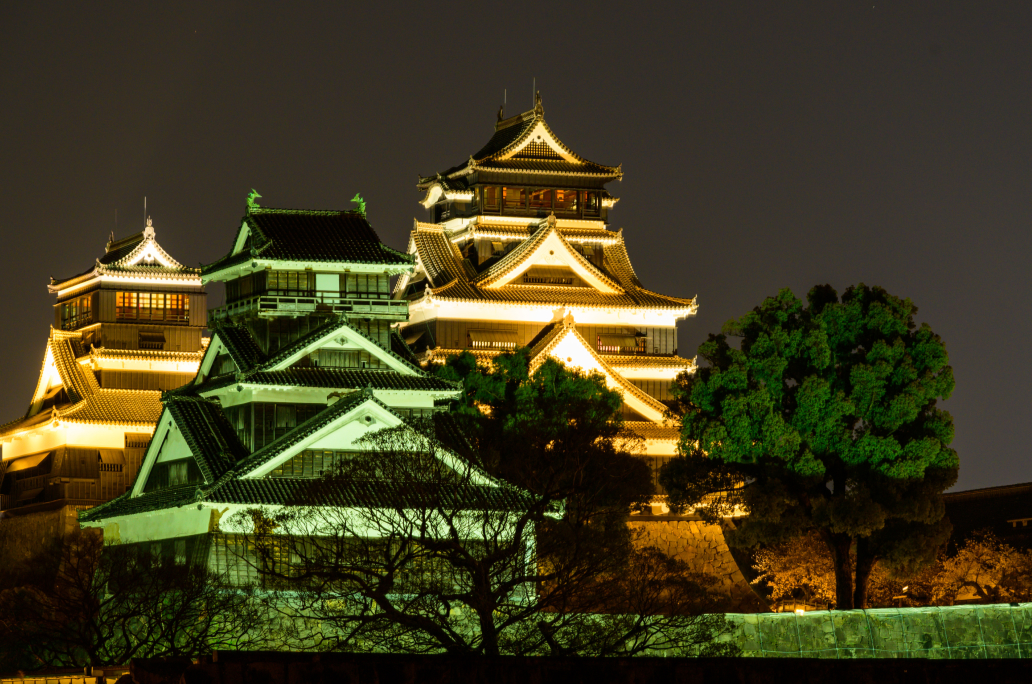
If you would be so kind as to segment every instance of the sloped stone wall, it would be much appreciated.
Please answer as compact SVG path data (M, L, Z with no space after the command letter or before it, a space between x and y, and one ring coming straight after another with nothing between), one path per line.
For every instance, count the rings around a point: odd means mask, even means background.
M723 592L728 597L727 610L750 613L769 610L751 588L731 554L724 537L722 525L707 523L701 520L674 519L654 520L632 521L628 524L632 529L641 530L640 545L653 545L667 555L685 562L691 570L717 577Z
M844 659L873 658L990 659L1032 657L1032 604L965 605L964 606L842 611L817 611L802 613L775 613L727 616L735 628L724 638L740 646L743 656Z

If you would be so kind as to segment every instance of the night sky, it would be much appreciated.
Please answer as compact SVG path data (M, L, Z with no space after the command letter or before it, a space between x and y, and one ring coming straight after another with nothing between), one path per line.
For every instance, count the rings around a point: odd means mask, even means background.
M961 489L1032 481L1029 341L1032 337L1028 268L1032 214L1032 14L1027 3L923 2L879 3L808 2L411 4L304 3L7 3L0 26L0 257L3 269L0 422L21 416L35 387L52 313L47 279L79 273L100 256L112 229L120 236L143 229L145 195L160 243L178 260L194 266L227 253L251 187L259 189L264 207L347 208L356 191L368 199L368 216L386 243L403 250L414 218L425 219L414 181L463 161L489 138L505 91L508 116L531 108L534 77L551 127L574 151L601 164L623 164L625 179L607 186L621 201L611 215L611 228L622 227L639 277L649 289L681 297L700 296L700 315L680 324L679 354L690 358L706 335L786 286L802 297L813 284L829 282L840 290L860 280L912 299L946 343L958 384L946 406L955 418ZM221 303L221 286L215 286L209 303Z

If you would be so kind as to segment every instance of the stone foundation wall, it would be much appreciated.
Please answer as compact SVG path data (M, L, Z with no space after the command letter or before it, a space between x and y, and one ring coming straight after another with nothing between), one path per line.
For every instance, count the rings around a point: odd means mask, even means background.
M59 509L32 513L20 516L11 516L6 514L0 518L0 556L5 563L26 561L34 554L41 550L44 545L56 539L62 538L78 526L78 513L72 506L66 506Z
M1032 603L841 611L823 611L726 616L735 627L726 638L740 647L744 656L842 659L877 658L989 659L1032 657Z
M725 539L722 525L707 523L701 520L658 520L632 521L628 524L632 529L641 530L640 544L654 546L667 555L685 562L692 571L715 576L728 599L727 610L741 613L766 612L770 610L749 585L731 554Z

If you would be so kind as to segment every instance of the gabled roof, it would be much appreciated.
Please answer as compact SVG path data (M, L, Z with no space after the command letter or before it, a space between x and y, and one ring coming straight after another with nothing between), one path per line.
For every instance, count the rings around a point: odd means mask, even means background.
M109 502L80 513L79 520L88 523L101 520L204 502L218 505L233 504L260 506L311 504L328 506L389 508L397 506L420 508L440 506L481 510L523 510L533 505L532 497L510 486L459 485L440 483L433 486L385 481L323 482L311 479L283 478L242 479L227 477L208 489L189 484L132 497L129 492ZM313 494L319 497L313 503Z
M622 179L622 169L591 162L576 154L557 137L544 120L544 111L538 94L535 109L496 122L494 134L486 144L464 162L432 176L419 178L417 187L428 192L422 203L428 206L440 195L460 191L457 185L461 178L477 171L486 172L592 176L604 179Z
M367 401L371 401L393 414L390 408L375 399L370 391L364 390L346 395L300 425L251 454L247 459L239 464L236 470L241 475L247 474L274 459L285 451L327 426Z
M666 296L644 289L630 263L621 231L604 233L612 240L602 244L603 253L602 266L596 266L573 248L557 227L550 227L546 218L529 238L481 274L469 272L458 249L442 226L417 222L411 236L409 249L416 255L417 265L427 277L427 288L420 294L428 304L436 300L463 302L495 302L503 304L558 305L598 308L664 309L690 316L697 310L696 300ZM539 248L548 239L561 246L567 263L572 264L599 283L606 283L609 291L592 287L538 286L505 286L524 266L528 267ZM402 291L396 290L395 297L402 297ZM399 287L409 282L402 278Z
M242 221L230 254L201 268L206 279L230 267L253 259L321 263L348 263L402 265L411 263L410 257L383 244L363 213L356 211L324 211L251 207Z
M25 417L0 426L0 435L31 428L56 420L70 423L105 424L140 427L150 427L156 422L161 411L160 392L153 390L109 389L100 387L92 370L76 359L87 355L81 344L81 333L60 331L52 328L36 389ZM62 386L68 398L67 402L53 406L49 411L39 411L43 400L52 389Z
M550 355L567 364L566 358L577 358L572 364L580 367L587 372L597 371L605 375L609 388L619 390L624 396L625 404L639 413L645 418L656 423L663 422L668 411L666 406L624 378L602 358L592 346L584 340L577 330L572 315L568 315L563 321L555 323L545 330L532 342L530 354L530 372L533 373Z
M165 410L176 424L190 449L206 482L214 483L237 463L247 458L249 452L239 439L235 430L228 420L217 402L202 398L178 395L166 395L164 399Z
M73 277L62 279L52 279L48 289L53 293L87 281L95 277L114 276L125 279L159 277L164 280L183 281L187 284L200 285L200 270L185 266L170 256L156 241L155 233L151 220L147 218L147 226L142 232L114 241L109 241L104 255L98 259L93 267Z
M395 352L385 348L361 331L349 325L346 315L330 320L296 341L280 350L275 354L254 367L264 371L284 370L301 358L327 341L343 335L358 346L375 355L393 369L404 374L417 375L425 375L424 371Z
M494 289L509 284L534 264L545 263L568 266L571 270L597 290L606 294L622 294L624 291L620 284L603 272L572 247L556 227L556 218L552 213L530 238L524 241L485 271L477 276L473 282L477 287Z

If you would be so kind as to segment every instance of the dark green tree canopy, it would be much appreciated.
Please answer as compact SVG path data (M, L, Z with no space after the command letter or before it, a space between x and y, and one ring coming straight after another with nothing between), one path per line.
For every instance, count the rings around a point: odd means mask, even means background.
M739 531L737 542L746 545L779 540L816 528L832 549L843 576L839 578L839 607L862 607L867 574L879 559L899 567L925 561L949 527L943 524L942 491L956 481L959 457L949 446L954 434L951 416L935 404L951 394L955 382L943 341L926 325L913 322L917 309L909 299L897 298L881 288L856 285L840 297L829 285L812 288L806 306L787 289L739 319L728 322L720 335L711 335L698 351L708 365L680 378L674 392L684 412L679 458L668 464L661 477L675 505L701 505L703 514L726 515L735 506L745 507L750 515ZM852 545L856 545L856 595L848 572ZM738 350L728 343L728 336L740 338Z

